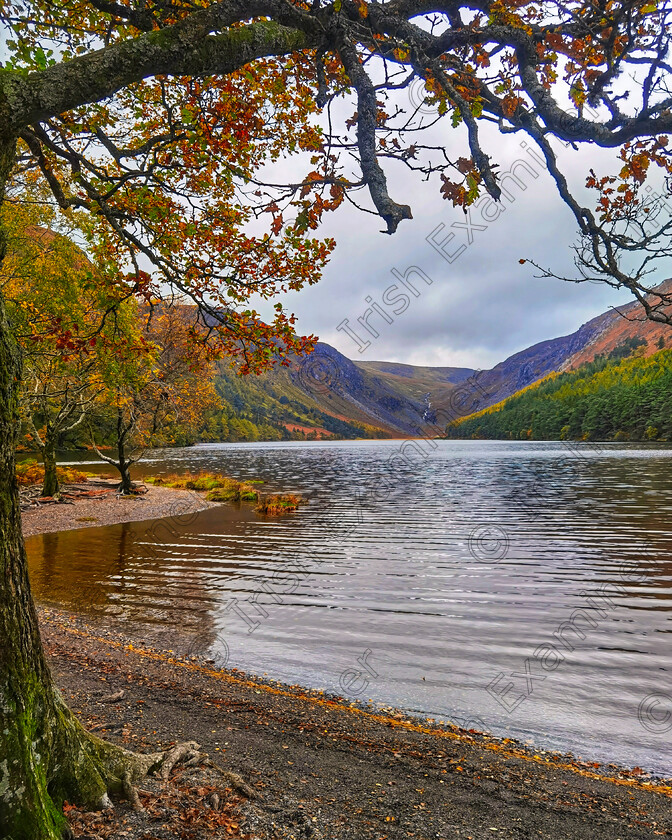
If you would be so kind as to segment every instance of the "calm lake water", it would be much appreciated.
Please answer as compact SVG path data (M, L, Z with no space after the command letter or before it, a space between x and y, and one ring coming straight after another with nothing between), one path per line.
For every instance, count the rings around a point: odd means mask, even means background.
M28 540L31 577L37 599L106 619L134 638L197 653L208 651L229 666L366 700L576 753L586 759L622 762L672 776L672 449L661 446L478 442L406 442L363 441L208 445L157 452L143 467L147 475L187 470L219 470L242 479L262 479L264 491L295 490L311 500L298 514L282 519L260 518L249 506L213 508L196 516L39 536Z

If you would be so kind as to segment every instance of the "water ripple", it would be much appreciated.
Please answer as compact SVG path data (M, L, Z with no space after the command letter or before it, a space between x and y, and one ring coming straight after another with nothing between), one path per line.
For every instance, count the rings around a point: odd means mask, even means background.
M343 673L361 673L359 698L398 705L440 719L480 719L491 731L530 739L540 744L671 773L672 732L652 733L638 723L637 710L647 695L672 692L672 527L671 447L587 445L571 452L562 444L475 442L423 442L406 446L407 462L398 458L402 441L345 443L212 445L155 453L145 468L149 474L202 469L223 471L242 479L263 479L265 491L298 491L311 499L298 515L280 520L263 519L243 509L238 517L217 508L202 513L190 526L177 525L158 546L150 525L142 523L33 537L28 542L31 578L38 599L88 612L120 624L129 635L158 631L171 641L184 634L200 638L204 649L227 649L236 667L347 694ZM524 700L509 711L488 688L499 673L514 681ZM541 668L541 648L556 651L555 668ZM536 677L526 695L526 666ZM577 614L579 634L566 627Z

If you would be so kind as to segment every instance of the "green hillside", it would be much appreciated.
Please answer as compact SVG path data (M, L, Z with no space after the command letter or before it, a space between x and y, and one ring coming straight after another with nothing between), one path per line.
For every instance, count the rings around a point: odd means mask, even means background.
M243 442L291 440L379 438L387 436L385 431L365 422L341 419L322 410L319 403L294 383L287 369L281 368L265 375L240 377L224 363L220 363L215 379L215 388L220 400L220 406L210 411L197 427L176 422L164 428L166 445L187 445L199 442ZM68 450L86 447L90 440L85 425L61 436L59 448ZM114 441L112 421L103 414L95 419L99 439L104 446ZM325 401L330 402L331 393L317 394ZM31 448L23 444L22 449Z
M210 414L200 432L199 439L203 441L242 441L302 439L326 436L348 439L383 436L381 431L364 423L348 422L333 416L320 409L319 404L295 385L286 369L278 369L272 373L256 376L240 377L223 363L219 368L215 381L216 390L222 402L222 408Z
M573 371L552 375L488 409L450 425L446 431L449 438L550 440L559 439L613 440L672 440L672 350L662 350L647 357L643 356L637 342L631 341Z

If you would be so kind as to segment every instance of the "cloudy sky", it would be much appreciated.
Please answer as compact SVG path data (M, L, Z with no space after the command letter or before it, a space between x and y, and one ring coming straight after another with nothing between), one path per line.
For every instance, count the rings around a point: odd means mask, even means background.
M546 170L520 144L526 141L522 136L503 137L493 132L483 145L504 172L519 162L514 170L527 189L509 183L511 200L503 200L498 217L493 204L475 209L466 221L462 210L441 199L438 183L426 183L404 171L389 170L390 192L398 202L412 205L414 220L403 223L393 237L381 233L382 221L348 206L329 216L320 234L334 236L339 244L321 283L285 298L286 305L299 316L300 332L313 332L352 359L387 360L424 365L487 367L536 342L575 331L584 322L613 305L629 302L630 296L596 284L568 284L558 280L536 279L533 267L519 264L519 258L527 257L573 275L571 244L576 240L574 219L561 201ZM559 147L559 162L578 187L592 165L605 172L615 171L613 154L587 147L579 151ZM394 282L393 269L403 274L415 265L432 281L430 286L417 277L413 282L421 292L398 317L382 300L383 292ZM378 313L369 317L369 323L380 336L374 339L357 321L368 310L367 296L394 320L390 325ZM346 319L369 346L361 353L355 340L336 328ZM436 249L427 241L441 224L445 227L434 235ZM453 233L443 247L447 256L440 254L438 245ZM465 153L462 144L455 147L455 157Z

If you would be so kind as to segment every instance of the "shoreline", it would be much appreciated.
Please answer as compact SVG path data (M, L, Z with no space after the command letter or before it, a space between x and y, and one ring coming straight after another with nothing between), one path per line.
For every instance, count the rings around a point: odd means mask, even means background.
M157 649L69 613L39 607L41 629L56 678L86 727L101 729L104 737L124 720L120 744L151 748L164 742L196 739L211 757L217 758L274 802L273 831L264 816L248 814L263 837L309 837L339 840L419 837L464 838L506 837L575 840L638 840L672 833L672 781L612 765L598 765L566 755L531 749L518 742L448 726L441 727L403 713L363 705L316 691L217 667L204 657ZM105 692L124 691L124 699L114 706L100 704L95 693L103 686ZM295 814L308 817L315 834L296 833ZM288 813L287 833L276 833L279 810Z
M572 753L545 748L524 742L512 736L500 736L471 728L467 730L449 721L436 721L397 707L351 699L340 695L301 684L291 684L234 667L219 666L216 661L203 654L188 653L192 646L179 642L179 635L174 636L176 649L166 650L132 640L115 628L92 625L88 616L70 613L62 613L52 607L39 607L45 616L57 613L70 624L61 627L76 638L88 638L117 649L132 652L140 658L166 663L182 668L187 672L203 673L215 679L287 697L299 697L306 703L328 706L404 731L422 733L435 738L473 741L488 750L497 750L510 756L534 763L542 763L563 768L592 779L664 792L672 798L672 778L640 767L633 768L613 762L600 762L577 756Z
M24 538L45 534L91 527L98 527L180 516L196 513L219 505L205 499L204 495L192 490L185 490L149 485L146 493L136 496L119 496L114 492L118 483L99 479L90 479L86 484L65 486L64 491L71 487L86 492L101 493L93 496L82 496L66 502L50 503L22 511L22 525Z
M134 626L134 640L100 621L38 603L41 631L56 682L84 726L127 748L149 753L177 741L198 741L207 755L244 779L264 800L236 804L245 837L326 840L393 840L404 838L484 840L494 836L523 840L534 837L544 840L639 840L672 835L672 779L612 764L601 764L451 725L441 725L397 710L360 703L307 688L224 668L189 649L203 649L203 638L176 637L167 643L180 652L153 647L145 641L152 630ZM197 492L150 485L147 495L123 499L112 494L24 511L31 534L175 516L215 506ZM142 840L148 828L121 802L109 819L123 821L106 836L113 840ZM87 825L88 815L78 814L76 826Z
M24 538L46 534L72 530L162 519L196 513L215 507L221 507L223 503L207 501L203 492L149 484L145 494L135 497L116 496L112 489L118 483L94 479L79 487L84 489L107 488L109 492L103 496L87 497L67 503L50 503L22 512ZM611 767L618 775L628 774L632 771L626 766L613 763L597 762L571 754L526 744L510 736L497 736L470 728L470 733L490 742L514 744L521 754L541 753L556 762L568 762L572 765L590 767ZM380 706L337 698L338 701L360 709L363 714L381 717ZM401 728L425 722L424 718L396 708L389 712L406 721ZM662 779L672 785L672 776L667 778L661 774L643 770L651 779ZM245 680L264 683L258 675L245 674ZM75 616L80 623L90 620L84 616ZM461 730L457 725L450 723L451 730ZM53 606L39 605L41 609L51 610ZM303 692L312 692L311 688L302 686ZM118 632L107 627L106 633ZM234 668L239 676L243 673ZM434 728L439 732L439 725Z

